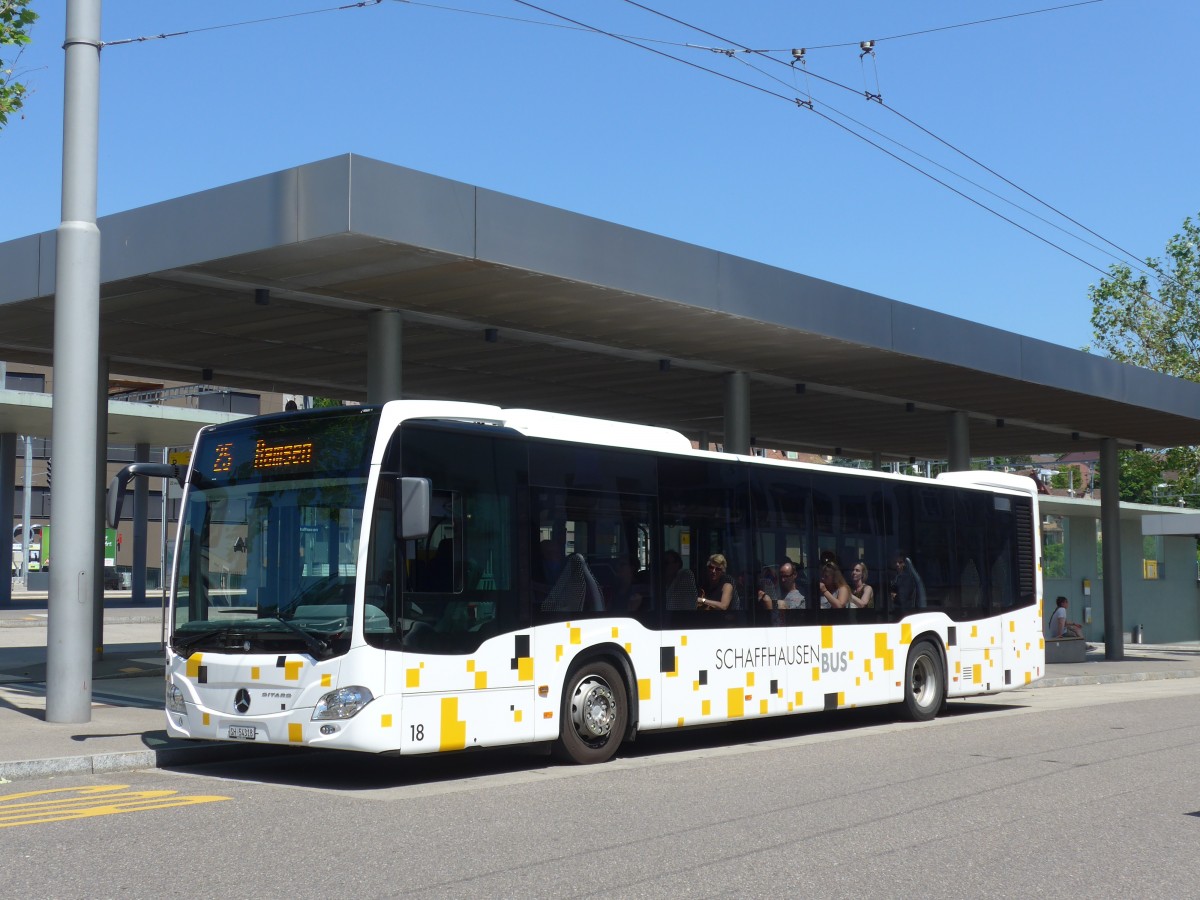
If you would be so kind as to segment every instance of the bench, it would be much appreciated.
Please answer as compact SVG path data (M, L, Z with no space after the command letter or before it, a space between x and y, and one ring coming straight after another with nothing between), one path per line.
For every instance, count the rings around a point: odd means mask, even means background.
M1087 646L1086 639L1070 637L1071 638L1046 638L1045 643L1045 660L1047 664L1062 663L1084 663Z

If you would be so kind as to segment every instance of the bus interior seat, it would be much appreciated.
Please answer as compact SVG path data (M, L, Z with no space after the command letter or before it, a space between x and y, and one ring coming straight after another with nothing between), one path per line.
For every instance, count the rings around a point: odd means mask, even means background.
M604 608L602 593L583 556L577 552L568 556L563 570L541 605L541 611L598 611Z
M694 573L689 568L683 568L675 576L666 589L665 608L668 610L695 610L697 605L698 591Z

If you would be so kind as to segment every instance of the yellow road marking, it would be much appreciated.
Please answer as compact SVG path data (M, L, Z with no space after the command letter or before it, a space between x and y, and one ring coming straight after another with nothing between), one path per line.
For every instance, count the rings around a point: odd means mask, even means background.
M48 789L0 796L0 828L58 822L100 816L185 806L232 799L224 796L208 795L181 796L174 790L132 790L126 785L100 785L78 788Z

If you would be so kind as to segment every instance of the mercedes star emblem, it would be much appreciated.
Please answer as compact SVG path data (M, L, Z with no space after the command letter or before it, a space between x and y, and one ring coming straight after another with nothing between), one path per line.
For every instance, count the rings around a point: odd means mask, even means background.
M238 712L243 714L247 712L250 706L251 700L248 690L243 688L238 690L235 696L235 707Z

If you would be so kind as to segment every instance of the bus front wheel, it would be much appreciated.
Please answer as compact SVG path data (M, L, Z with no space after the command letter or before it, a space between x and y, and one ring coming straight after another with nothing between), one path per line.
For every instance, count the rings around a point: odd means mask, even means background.
M940 655L935 647L927 642L921 642L912 647L906 663L905 695L904 700L908 716L915 721L927 721L933 719L942 707L945 697L945 686Z
M611 758L621 744L629 719L628 699L624 682L616 668L607 662L595 661L583 665L568 676L563 695L560 724L560 737L555 746L555 755L562 760L580 764L601 763Z

